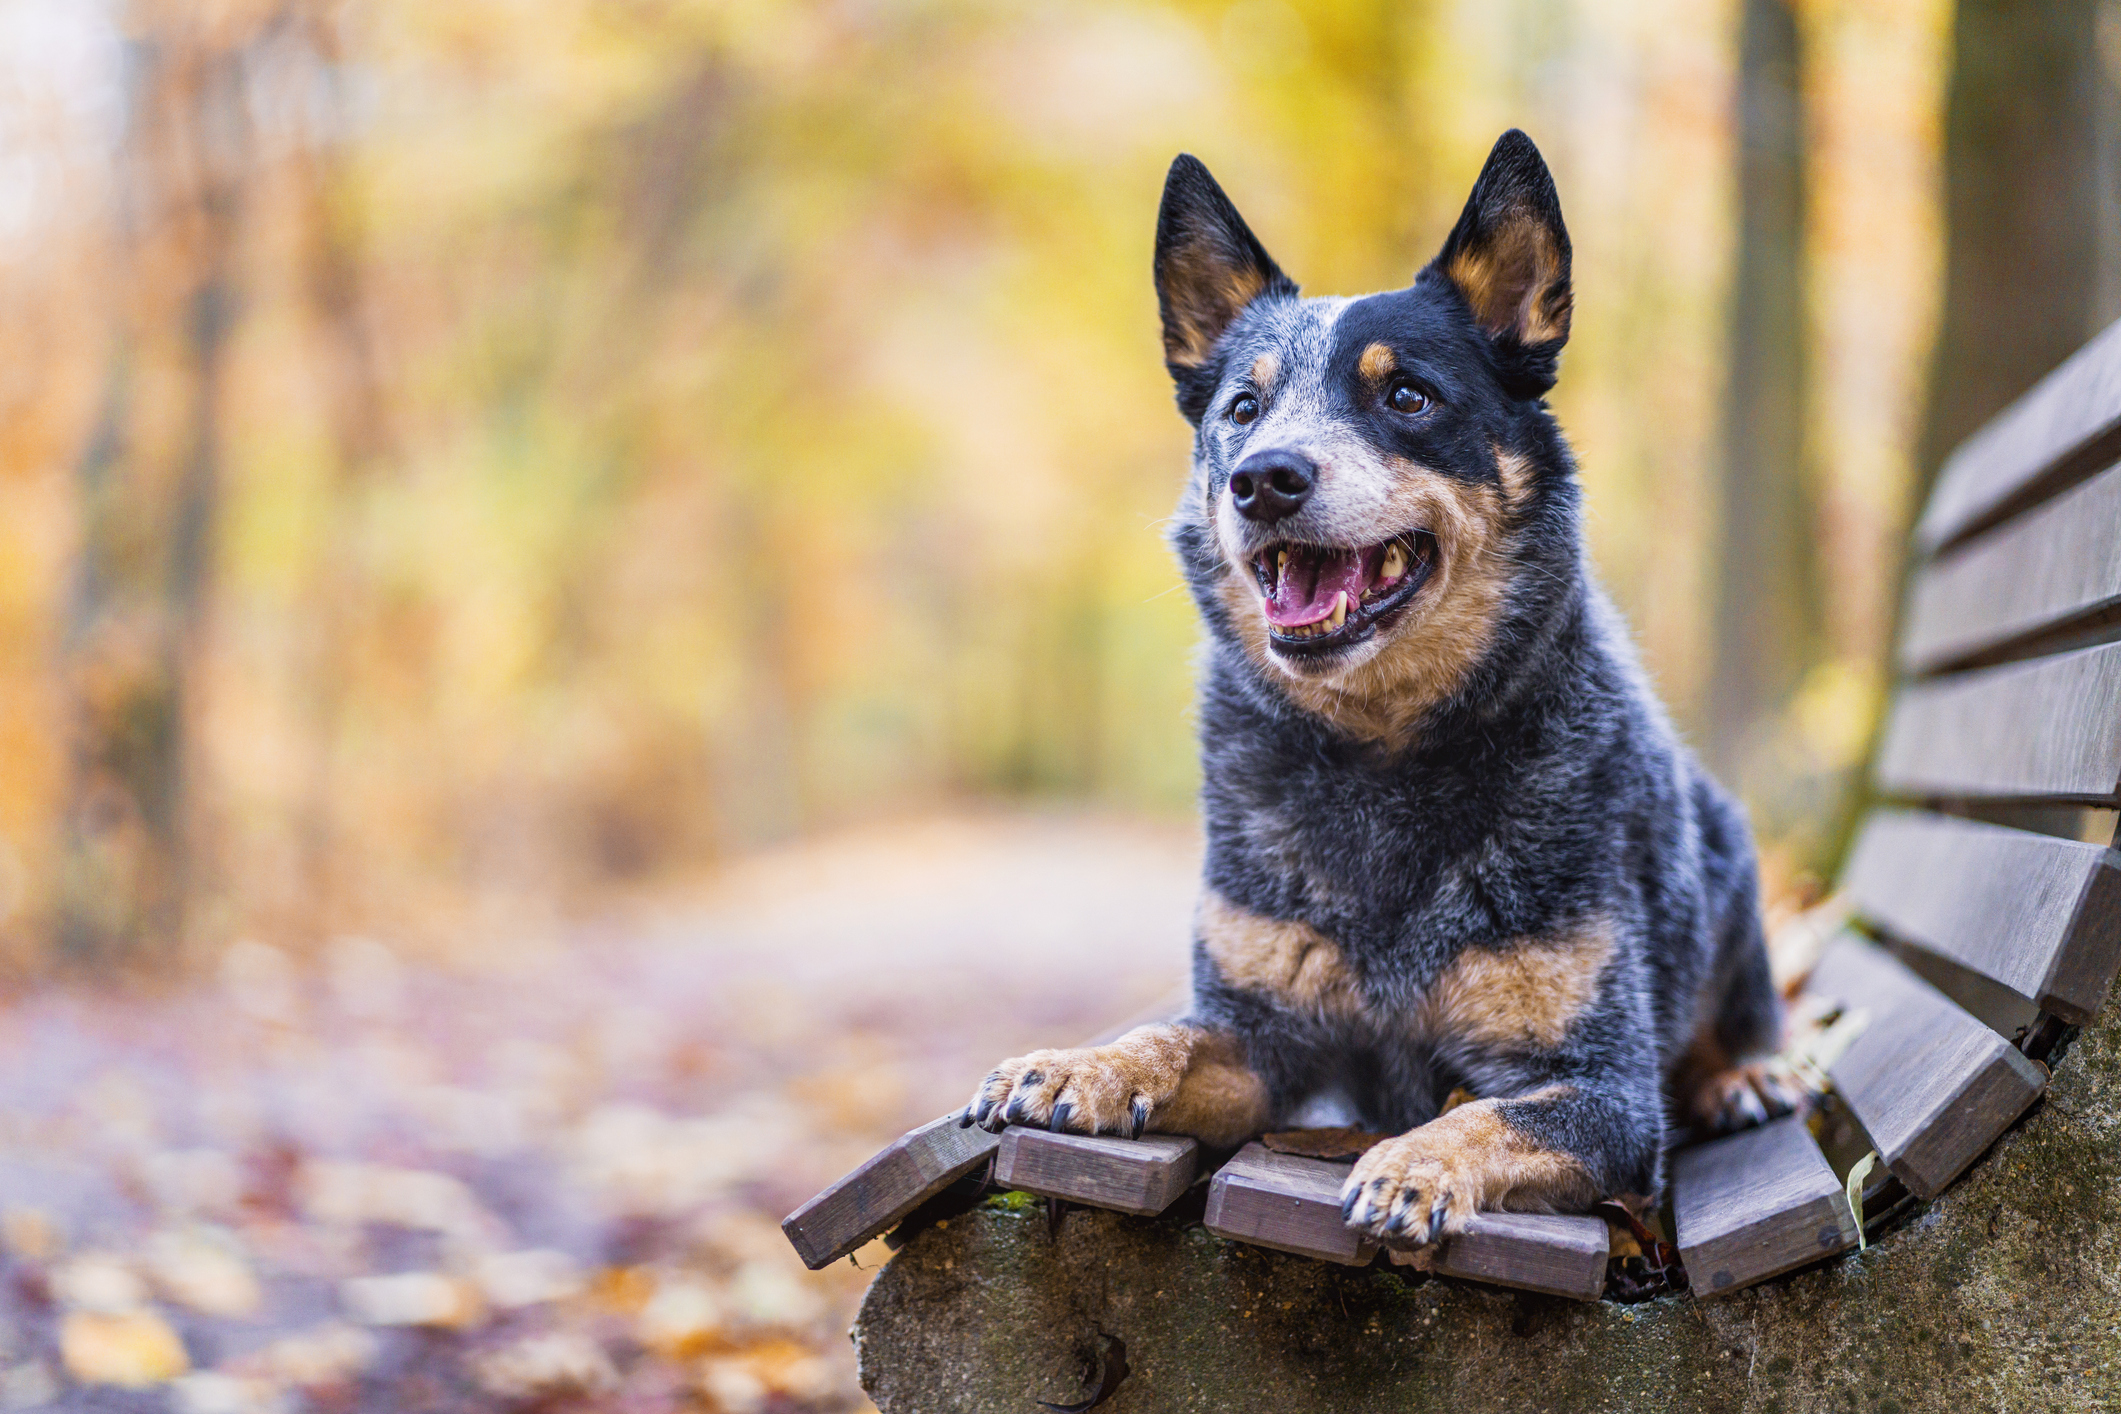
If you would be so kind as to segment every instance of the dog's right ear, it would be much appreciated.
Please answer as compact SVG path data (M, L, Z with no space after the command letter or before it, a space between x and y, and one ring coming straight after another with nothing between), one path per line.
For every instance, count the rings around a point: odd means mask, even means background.
M1187 153L1179 155L1168 170L1156 230L1155 273L1167 366L1177 386L1180 408L1197 425L1213 392L1212 374L1204 368L1226 329L1249 304L1264 295L1295 296L1298 287L1278 268L1204 165Z

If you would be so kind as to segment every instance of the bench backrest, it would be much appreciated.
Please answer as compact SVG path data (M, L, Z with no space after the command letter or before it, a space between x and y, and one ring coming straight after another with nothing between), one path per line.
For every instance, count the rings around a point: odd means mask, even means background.
M1827 1074L1884 1164L1870 1192L1891 1180L1920 1197L1934 1197L1980 1157L2044 1091L2048 1073L2038 1062L2062 1026L2086 1021L2104 1002L2121 956L2121 876L2110 816L2088 841L2084 808L2121 806L2121 323L2107 330L1953 452L1916 529L1895 688L1870 782L1881 804L1864 821L1839 882L1857 924L1828 943L1806 991L1842 1012ZM1678 1153L1672 1182L1678 1244L1697 1295L1718 1296L1855 1244L1858 1217L1834 1191L1838 1179L1796 1120Z
M1960 447L1944 466L1918 527L1896 669L1903 675L1884 730L1872 784L1888 805L1866 821L1841 882L1866 924L1988 980L2025 1005L2072 1024L2086 1020L2102 1003L2121 957L2121 875L2106 824L2096 844L1963 817L2026 818L2021 807L2121 805L2121 608L2121 323L2105 331Z

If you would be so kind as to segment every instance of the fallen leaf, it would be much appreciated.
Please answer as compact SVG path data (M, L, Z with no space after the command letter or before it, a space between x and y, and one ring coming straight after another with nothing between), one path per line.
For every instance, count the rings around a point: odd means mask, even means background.
M1356 1158L1376 1144L1392 1136L1374 1133L1353 1127L1299 1129L1275 1132L1261 1136L1263 1145L1272 1152L1324 1159Z
M157 1290L169 1300L205 1315L238 1318L252 1314L261 1304L262 1290L245 1259L227 1244L200 1233L160 1233L149 1243L147 1263L150 1276Z
M468 1284L434 1272L414 1272L389 1275L351 1278L340 1284L341 1303L350 1319L367 1326L399 1326L463 1327L476 1323L484 1313L477 1292Z
M473 1361L473 1375L482 1389L499 1398L514 1401L533 1401L578 1394L601 1394L618 1387L619 1374L603 1348L587 1336L569 1331L530 1337L507 1346L483 1353Z
M142 1388L166 1381L188 1371L189 1361L182 1342L164 1319L152 1311L105 1312L78 1310L69 1312L60 1327L61 1358L69 1374L80 1383Z
M1859 1251L1867 1250L1867 1237L1864 1231L1863 1196L1863 1184L1865 1179L1874 1169L1880 1158L1878 1151L1872 1150L1856 1162L1849 1172L1846 1183L1846 1195L1855 1220L1859 1242Z

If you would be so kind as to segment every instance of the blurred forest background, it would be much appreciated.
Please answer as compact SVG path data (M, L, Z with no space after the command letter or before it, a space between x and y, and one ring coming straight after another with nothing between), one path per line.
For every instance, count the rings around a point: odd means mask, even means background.
M1397 0L1393 3L824 0L4 0L0 24L0 923L16 976L50 962L209 955L251 933L294 947L356 927L430 932L478 901L592 899L819 829L1004 799L1183 818L1196 783L1187 709L1194 620L1159 540L1188 447L1158 363L1148 246L1162 169L1180 148L1207 159L1282 262L1316 293L1401 285L1437 246L1495 134L1522 124L1555 166L1576 248L1579 317L1555 400L1585 467L1594 551L1683 727L1750 799L1774 856L1790 869L1831 864L1834 808L1875 720L1904 528L1922 479L1944 448L2115 312L2111 6L1963 4L1957 99L1950 0ZM1964 173L1946 182L1946 117L1966 128ZM1962 203L1964 251L1947 259L1946 202Z
M2121 311L2121 0L0 0L0 1098L0 1407L232 1414L515 1408L776 1414L864 1409L844 1331L884 1243L808 1274L775 1228L778 1216L906 1128L952 1108L998 1056L1082 1038L1156 1000L1182 975L1198 855L1189 705L1195 622L1160 540L1189 447L1160 364L1149 250L1162 172L1179 149L1207 160L1284 266L1319 294L1402 286L1436 249L1497 133L1523 125L1555 168L1574 244L1578 310L1555 401L1584 466L1593 550L1683 728L1752 805L1778 908L1829 873L1887 684L1904 530L1944 452Z

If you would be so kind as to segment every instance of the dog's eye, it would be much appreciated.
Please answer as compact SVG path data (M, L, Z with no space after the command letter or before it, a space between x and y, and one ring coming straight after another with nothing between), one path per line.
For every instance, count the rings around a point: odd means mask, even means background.
M1231 420L1241 425L1248 424L1256 419L1259 413L1259 403L1256 397L1246 394L1236 399L1229 408L1228 415Z
M1388 405L1395 411L1405 414L1420 413L1429 406L1429 398L1418 388L1405 380L1393 385L1387 396Z

